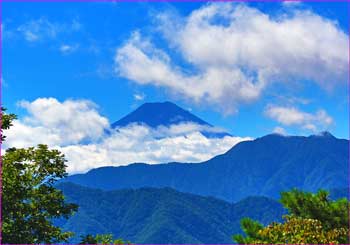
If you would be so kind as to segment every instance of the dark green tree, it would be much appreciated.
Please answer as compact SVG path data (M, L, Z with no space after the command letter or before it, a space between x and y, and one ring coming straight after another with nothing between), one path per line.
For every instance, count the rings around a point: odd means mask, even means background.
M315 219L320 221L326 230L330 229L339 228L347 228L349 224L348 209L349 211L349 203L346 198L339 199L335 201L330 199L329 192L323 190L319 190L316 194L305 192L295 189L291 191L287 192L281 192L281 202L291 215L303 218L310 219Z
M81 235L81 240L79 244L96 244L98 243L97 239L93 236L89 234L88 235L82 236Z
M245 236L239 235L232 236L235 241L242 244L257 243L279 244L284 243L304 243L322 244L331 243L333 244L338 243L345 244L349 243L349 238L348 215L350 205L347 199L330 200L328 191L321 190L314 194L293 189L292 191L281 193L281 202L285 208L289 211L289 215L284 216L285 223L273 223L266 227L253 220L247 219L243 219L241 223Z
M93 236L89 234L90 235L83 236L82 235L80 244L132 244L128 241L125 241L121 239L114 239L112 234L98 234L95 236Z
M1 142L3 142L4 141L6 137L3 133L3 131L9 129L12 125L13 120L14 120L18 117L14 114L7 114L5 113L6 109L2 107L1 110Z
M255 240L259 240L260 239L260 235L258 234L259 230L263 229L264 227L263 225L258 222L253 220L249 218L243 218L240 223L243 231L246 235L246 236L239 234L233 236L233 240L237 242L239 244L250 244L254 242Z
M78 207L74 204L66 203L62 192L54 187L55 182L67 175L64 155L56 150L49 150L46 145L38 145L36 148L32 147L25 149L18 149L14 148L8 149L2 158L2 243L30 244L39 243L55 243L65 241L72 236L72 233L66 232L62 232L60 228L53 225L51 221L55 218L68 218ZM2 130L7 130L11 125L12 120L16 118L14 115L8 115L4 113L2 108ZM6 138L2 135L2 139Z

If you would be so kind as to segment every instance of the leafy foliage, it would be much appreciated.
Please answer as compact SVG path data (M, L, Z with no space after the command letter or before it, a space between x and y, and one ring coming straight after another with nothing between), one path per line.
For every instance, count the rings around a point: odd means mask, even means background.
M67 241L72 234L69 232L62 232L60 228L53 225L51 219L60 217L67 218L78 208L75 204L66 203L62 192L53 186L56 181L66 176L64 155L56 150L49 150L46 145L38 145L38 148L18 149L14 148L8 149L2 159L2 243L15 243L19 244L44 243ZM16 118L14 114L7 115L3 113L2 118L2 130L8 129L12 124L12 120ZM6 137L2 136L2 140Z
M327 243L336 244L340 243L345 244L349 242L348 214L350 206L348 201L345 198L334 201L329 198L329 193L323 190L318 191L316 194L308 193L294 189L291 191L281 193L281 203L289 210L289 215L285 215L285 223L279 223L275 222L266 227L264 227L259 223L250 219L243 219L241 223L242 228L247 236L238 235L232 236L235 241L242 244L255 243L262 244L325 244Z
M333 244L342 243L347 236L347 229L343 228L325 229L321 222L315 219L308 219L299 217L291 216L285 216L286 222L282 224L274 223L258 231L259 238L253 241L255 243L280 244L284 243L289 244Z
M250 244L259 239L260 239L259 231L264 228L264 226L258 222L253 220L249 218L243 218L241 221L241 225L242 229L247 236L245 238L243 235L239 234L233 236L233 238L237 243L242 244Z
M66 204L62 192L53 186L56 181L66 175L64 161L64 157L58 150L50 150L44 145L40 145L36 148L20 149L8 149L3 157L3 200L2 204L3 222L3 243L37 243L42 242L49 243L53 242L66 241L72 234L67 232L62 233L60 228L53 226L50 220L54 218L62 217L67 218L75 211L77 210L77 206L73 204Z
M82 238L80 244L131 244L131 242L127 241L126 242L121 239L114 239L112 234L97 234L95 237L89 234L85 236L80 237Z
M335 201L330 199L329 192L322 190L318 191L316 194L303 192L296 189L291 190L293 191L287 192L281 192L281 203L286 207L290 214L299 217L307 219L315 219L320 221L324 229L328 230L336 228L344 228L348 227L349 223L348 211L349 209L349 202L344 198L339 199Z
M6 114L5 112L6 110L7 109L2 107L1 110L1 142L3 142L4 141L6 137L3 133L3 130L8 130L12 125L13 120L14 120L18 117L14 114Z
M91 234L87 234L89 235L81 236L81 240L79 244L97 244L97 239L93 236Z

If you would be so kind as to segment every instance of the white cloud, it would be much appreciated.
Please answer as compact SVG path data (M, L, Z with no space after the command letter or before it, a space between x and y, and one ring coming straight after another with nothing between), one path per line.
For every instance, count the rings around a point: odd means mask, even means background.
M137 93L134 94L134 99L137 101L143 101L145 98L145 94L141 93L143 94Z
M14 122L14 127L9 130L7 140L5 144L20 147L25 147L41 143L49 144L50 146L61 145L65 145L77 143L84 141L98 140L103 136L105 128L109 127L109 122L97 112L96 107L92 102L84 100L67 100L61 103L54 98L39 98L32 102L22 101L18 104L27 110L29 115L22 120L18 120Z
M241 102L248 102L257 98L260 93L260 85L251 83L239 69L228 69L224 67L211 67L201 74L195 75L189 75L182 72L180 67L177 67L170 64L170 57L162 51L156 48L148 40L142 40L139 33L135 32L127 44L118 50L114 61L119 65L115 68L119 74L128 78L141 84L152 84L158 86L170 88L174 92L192 99L197 103L204 102L213 103L220 106L228 113L235 112L236 108L231 106Z
M69 23L60 23L49 21L46 17L42 17L38 19L33 19L17 27L16 31L21 34L26 41L31 42L35 42L40 41L46 39L54 39L61 33L67 33L76 31L80 31L81 25L78 20L74 19Z
M285 129L281 127L276 127L273 129L273 133L279 134L282 135L287 135L287 133Z
M208 127L191 123L186 123L167 127L161 126L155 129L142 125L129 125L112 131L109 127L110 124L107 119L98 113L96 105L89 101L83 100L68 100L61 102L54 98L40 98L31 102L23 101L18 104L28 111L28 117L15 121L13 126L6 134L5 149L9 147L24 147L33 146L40 143L48 144L51 148L56 148L63 152L67 158L68 172L73 173L84 172L92 168L109 165L119 166L137 162L144 162L153 164L176 161L183 162L199 162L207 160L216 155L224 153L237 143L251 138L247 137L243 138L239 137L209 138L202 135L199 131L221 132L222 129Z
M293 7L298 6L302 4L302 1L292 0L285 0L281 3L285 6L288 7Z
M328 129L333 123L333 119L328 115L326 111L321 109L314 113L309 113L301 111L294 107L287 107L271 105L265 109L265 115L270 118L275 120L280 123L287 126L300 126L301 128L313 131L322 130Z
M289 10L289 14L284 13L276 17L271 16L256 9L242 4L232 3L213 3L196 10L186 17L182 17L172 13L163 13L158 15L158 28L168 42L168 48L180 54L183 58L193 69L185 68L173 60L168 53L156 47L148 37L144 37L137 31L133 33L130 39L117 49L115 59L116 71L119 75L127 78L139 84L150 84L168 89L172 92L199 103L207 103L216 106L229 113L235 112L240 104L256 101L264 92L266 88L278 82L287 85L290 81L301 80L311 80L325 89L329 89L339 84L345 84L348 68L347 45L347 36L334 22L309 11L293 9Z
M16 30L24 35L23 36L27 41L32 42L37 41L43 38L55 38L60 28L58 25L52 23L45 18L41 18L36 20L32 20L19 26Z
M77 50L79 46L78 44L71 45L67 44L62 44L60 47L60 52L63 54L70 54Z
M159 133L145 126L137 125L125 127L105 138L101 143L84 145L73 145L60 149L66 154L68 161L68 172L84 172L91 168L109 165L114 166L126 165L135 162L144 162L153 164L171 162L199 162L210 159L216 155L224 153L236 144L244 140L249 140L252 138L231 137L227 136L221 139L217 138L207 138L197 131L190 132L183 135L170 135L160 138Z

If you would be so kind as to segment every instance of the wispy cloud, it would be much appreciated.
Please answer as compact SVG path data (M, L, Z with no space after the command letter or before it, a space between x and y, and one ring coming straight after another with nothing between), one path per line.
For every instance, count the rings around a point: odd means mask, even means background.
M36 20L32 20L19 26L17 29L18 32L22 34L26 41L33 42L38 41L44 38L54 38L58 35L57 34L61 29L59 25L51 23L45 18L41 18Z
M294 0L285 0L281 2L283 3L282 4L287 7L291 7L300 6L302 3L302 1Z
M282 135L287 135L287 134L286 130L282 127L276 127L273 129L273 133L279 134Z
M145 98L145 94L141 93L135 93L134 95L134 99L137 101L143 101Z
M45 17L40 17L42 18L30 20L27 22L20 25L16 28L17 33L21 34L26 41L31 42L35 42L49 39L53 39L57 38L59 34L64 33L68 33L78 31L81 29L81 25L78 20L74 19L69 23L65 23L53 22Z
M79 47L79 45L77 44L71 44L73 45L66 44L62 44L60 47L60 51L62 54L66 54L64 55L70 54L76 51Z

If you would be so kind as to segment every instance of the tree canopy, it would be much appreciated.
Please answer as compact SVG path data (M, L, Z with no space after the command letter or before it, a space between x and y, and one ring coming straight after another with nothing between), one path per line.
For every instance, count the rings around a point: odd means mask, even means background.
M26 149L9 148L2 157L2 243L24 243L28 244L37 243L52 243L66 241L73 233L63 231L52 224L52 219L62 217L67 218L75 212L78 207L74 204L66 203L62 192L54 187L55 182L67 175L64 155L57 150L49 150L46 145L40 145L33 147ZM8 130L16 116L12 114L5 114L2 108L2 130ZM4 140L5 136L2 135L1 139Z
M348 214L350 205L347 199L330 200L328 191L321 190L315 194L301 191L294 189L294 190L281 193L281 202L285 208L289 211L289 215L284 216L285 223L278 223L274 222L266 227L259 223L250 219L245 219L241 220L241 225L244 232L245 236L239 234L232 237L237 242L243 244L255 243L264 244L324 244L328 243L335 244L339 243L343 244L347 244L349 240Z
M124 241L121 239L114 239L112 234L97 234L95 237L89 234L81 237L81 241L80 244L132 244L128 241Z
M4 141L6 137L3 133L3 131L9 129L12 125L13 120L14 120L18 117L14 114L7 114L5 113L6 109L5 108L1 108L1 142L3 142Z

